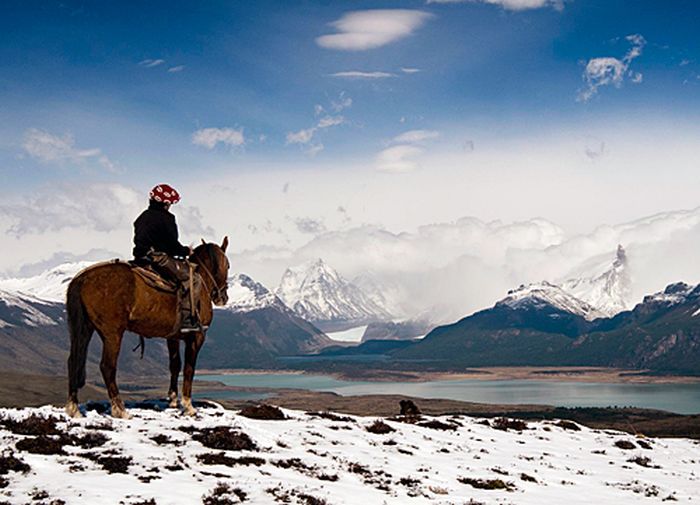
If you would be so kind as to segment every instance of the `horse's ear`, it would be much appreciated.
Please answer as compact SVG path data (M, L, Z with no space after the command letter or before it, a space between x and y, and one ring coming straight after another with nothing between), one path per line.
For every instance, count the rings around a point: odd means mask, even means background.
M225 252L227 248L229 243L228 236L225 236L222 243L221 247L222 251L224 251Z
M201 241L203 245L206 245L206 242L202 237Z

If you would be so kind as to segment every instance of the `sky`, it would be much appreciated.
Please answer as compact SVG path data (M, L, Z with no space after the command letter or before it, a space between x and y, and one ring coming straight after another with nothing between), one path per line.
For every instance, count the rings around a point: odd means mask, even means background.
M547 0L255 1L161 2L5 1L0 7L0 228L4 243L0 275L25 275L70 259L130 256L132 221L145 205L149 188L165 181L178 189L184 200L174 208L184 243L230 236L233 266L274 287L286 267L321 255L348 278L369 273L400 289L419 311L445 297L458 313L485 306L515 283L562 277L592 258L612 256L618 241L624 241L637 270L636 296L675 280L700 281L692 250L700 235L697 222L700 175L700 40L697 36L700 5L693 1Z

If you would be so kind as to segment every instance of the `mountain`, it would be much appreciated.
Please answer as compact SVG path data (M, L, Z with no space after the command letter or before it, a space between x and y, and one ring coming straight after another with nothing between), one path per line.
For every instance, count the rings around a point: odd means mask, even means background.
M611 318L594 318L589 305L572 297L562 298L560 288L549 284L542 294L541 288L523 287L489 308L452 324L436 328L422 340L393 353L394 358L400 360L422 360L437 368L474 366L553 365L605 366L652 370L658 372L700 374L700 287L677 283L668 286L664 291L648 296L631 310L622 312Z
M562 289L579 299L585 301L606 316L611 317L618 313L629 309L630 281L627 256L622 244L618 246L612 265L606 259L603 263L604 268L602 272L599 265L593 267L593 274L576 278L569 278L560 284Z
M589 322L605 315L595 307L575 296L558 286L545 281L540 283L526 285L522 285L517 289L509 291L507 297L497 302L496 306L506 306L512 309L524 311L540 309L544 311L553 310L568 314L578 315Z
M41 300L60 303L64 303L68 284L76 274L85 268L95 263L94 262L80 261L82 262L65 263L45 271L32 277L0 279L0 288L12 292L17 292L32 296Z
M0 293L0 368L7 371L18 371L26 373L37 373L62 375L66 373L66 362L70 346L66 324L64 304L31 296L24 293L8 291L4 289ZM167 369L167 352L163 341L149 341L146 346L146 352L143 360L138 358L138 354L128 351L139 342L134 335L126 334L119 360L120 372L136 375L144 375L158 373L165 374ZM89 349L88 360L88 375L91 380L100 381L99 362L101 358L101 342L99 337L94 335ZM46 292L58 295L56 287L62 283L58 280L55 284L46 284ZM24 283L18 278L17 284L40 288L40 284ZM59 277L46 274L43 279L58 279ZM8 282L4 286L12 284Z
M613 318L601 321L593 332L581 336L572 343L571 359L586 363L649 369L677 373L700 374L700 285L693 286L680 282L669 286L663 291L646 297L630 311L620 313Z
M346 280L322 260L318 259L286 270L276 291L277 295L300 316L326 330L339 330L391 318L391 314L355 285Z
M325 334L290 310L274 293L244 274L236 274L229 281L229 302L226 307L217 309L198 363L198 367L219 368L250 367L259 365L274 366L277 357L314 352L332 343ZM63 302L67 285L75 274L91 263L82 262L61 265L29 278L4 279L0 281L0 365L5 369L64 375L69 346ZM120 371L133 374L166 374L168 361L165 340L157 338L146 340L145 359L139 360L138 354L129 351L139 342L134 335L127 334L120 355ZM91 380L99 380L100 340L96 334L91 341L88 363L88 374Z
M213 322L207 334L207 340L200 353L199 365L206 368L223 368L276 367L278 356L291 356L315 352L332 344L332 340L314 325L303 319L284 304L281 299L264 286L244 274L239 273L229 279L229 301L225 307L216 308Z

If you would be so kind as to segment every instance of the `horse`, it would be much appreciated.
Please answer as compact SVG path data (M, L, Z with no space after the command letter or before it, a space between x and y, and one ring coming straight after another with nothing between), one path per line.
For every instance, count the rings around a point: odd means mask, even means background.
M130 419L120 396L116 381L117 363L124 332L129 331L142 336L167 338L171 374L168 398L170 407L178 407L178 377L181 367L179 340L185 341L185 363L183 372L182 405L184 413L191 416L197 413L192 404L192 385L198 353L205 340L204 332L173 333L177 316L177 294L152 288L125 262L106 262L89 267L76 275L68 285L66 307L70 341L70 354L68 360L68 399L65 410L70 417L80 417L78 391L86 383L86 365L88 345L95 330L101 338L103 346L100 368L111 404L111 415L116 418ZM189 259L196 267L202 278L202 285L199 312L201 325L208 326L213 318L213 305L222 306L228 302L227 285L229 262L225 254L229 237L225 237L221 245L203 242L193 252Z

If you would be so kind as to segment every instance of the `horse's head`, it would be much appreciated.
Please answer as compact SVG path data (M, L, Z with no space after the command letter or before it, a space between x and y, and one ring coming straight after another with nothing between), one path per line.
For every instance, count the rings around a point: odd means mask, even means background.
M221 247L214 243L206 243L203 239L201 245L195 248L190 258L190 260L199 265L199 271L210 290L210 295L214 304L218 306L224 306L228 301L227 284L229 265L229 261L225 253L228 243L228 237L224 237Z

